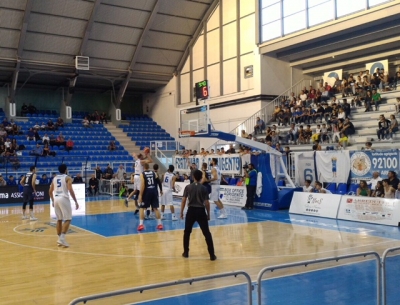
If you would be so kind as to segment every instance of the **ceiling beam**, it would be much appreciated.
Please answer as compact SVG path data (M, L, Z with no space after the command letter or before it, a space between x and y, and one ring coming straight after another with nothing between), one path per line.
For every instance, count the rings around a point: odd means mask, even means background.
M189 55L190 51L194 44L197 40L200 34L204 27L204 21L205 23L218 5L220 1L221 0L214 0L210 5L208 9L200 22L194 34L193 34L191 39L186 46L184 54L183 54L175 72L175 74L176 74L182 70L185 63Z
M22 23L18 45L16 57L17 57L16 65L13 74L10 93L9 99L11 103L15 103L15 97L18 79L19 72L21 63L21 59L27 31L29 19L33 3L33 0L27 0L23 18Z
M158 13L160 2L161 1L157 0L154 6L145 26L142 32L136 47L130 63L128 68L128 72L126 78L119 89L117 97L115 101L115 105L117 109L119 108L125 93L131 77L133 72L133 68L136 62L143 45L144 39L148 32L149 32L150 28L154 21Z
M78 54L79 56L83 56L84 53L86 49L89 38L93 25L95 16L98 9L100 5L102 0L95 0L94 4L93 5L90 17L86 25L86 28L83 36ZM68 107L71 103L72 97L74 93L77 80L79 73L79 72L75 67L75 77L73 77L70 81L65 102L65 103Z

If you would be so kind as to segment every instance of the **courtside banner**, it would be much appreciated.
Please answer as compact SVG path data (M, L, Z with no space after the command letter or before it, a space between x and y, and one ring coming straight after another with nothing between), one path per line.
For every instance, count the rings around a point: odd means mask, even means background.
M316 154L317 180L321 182L338 183L347 183L348 181L350 170L350 158L349 151L345 150L338 151L317 151Z
M305 215L322 217L331 218L336 218L341 198L341 195L328 194L314 193L298 192L294 192L293 195L289 211L289 213Z
M70 202L71 202L72 212L72 216L85 215L86 211L85 196L85 184L83 183L81 184L72 184L72 187L79 205L79 209L77 210L76 211L75 204L75 203L71 196L69 196ZM55 218L56 218L56 216L54 208L52 202L50 204L50 217Z
M388 172L392 170L393 171L398 172L400 168L399 165L399 150L395 149L390 150L368 151L350 151L350 160L351 180L356 183L360 180L371 179L374 172L379 172L381 177L387 177Z
M183 197L184 190L186 186L190 184L189 182L175 182L175 192L173 192L173 196L176 196Z
M400 200L371 197L355 196L342 196L338 214L338 219L371 223L395 226L399 226L400 216Z
M221 185L220 188L220 200L223 204L242 207L245 206L246 202L246 194L247 196L246 187L244 186L233 186Z
M222 156L220 155L211 155L203 156L201 155L191 156L187 158L178 156L174 156L174 163L175 171L184 172L190 172L190 165L194 163L198 169L201 169L203 163L206 163L210 166L212 158L218 158L218 166L223 174L240 174L242 167L241 156L238 154L227 154Z

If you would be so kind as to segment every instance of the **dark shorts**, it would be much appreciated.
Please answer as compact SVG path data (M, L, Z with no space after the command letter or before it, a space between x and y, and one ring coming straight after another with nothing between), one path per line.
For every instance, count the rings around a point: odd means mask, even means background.
M140 206L142 208L147 208L151 207L154 208L158 208L159 206L159 202L158 191L156 188L155 191L145 191L142 198L143 201Z
M23 192L23 202L28 202L34 199L33 191L34 190L30 189L24 187Z

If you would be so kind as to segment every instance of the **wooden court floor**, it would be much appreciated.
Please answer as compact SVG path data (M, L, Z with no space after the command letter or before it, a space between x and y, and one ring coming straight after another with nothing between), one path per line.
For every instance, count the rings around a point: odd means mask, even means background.
M35 222L21 220L21 207L16 205L12 206L0 206L0 304L67 304L73 299L81 296L169 281L236 270L243 270L250 274L254 282L258 273L263 267L290 262L369 251L376 251L380 254L389 247L400 246L400 238L371 235L368 230L350 229L338 230L305 225L300 222L287 223L274 220L274 215L287 217L287 213L256 211L251 215L236 208L228 208L229 217L227 221L214 221L211 229L218 258L215 262L209 261L203 236L198 228L192 232L190 259L181 258L182 249L183 219L176 222L166 221L166 230L161 232L147 232L139 234L129 231L123 232L109 237L72 225L70 234L66 235L71 248L61 248L57 246L54 222L50 217L49 204L37 204L34 209L39 220ZM137 217L133 215L133 208L126 208L121 199L115 199L86 202L87 215L92 216L90 222L106 232L111 232L122 227L136 227ZM240 277L164 289L94 302L87 304L127 304L224 286L245 283ZM111 222L107 215L119 217L117 222ZM145 222L146 228L151 228L153 220ZM392 230L392 234L398 234L397 228ZM215 219L214 210L211 218Z

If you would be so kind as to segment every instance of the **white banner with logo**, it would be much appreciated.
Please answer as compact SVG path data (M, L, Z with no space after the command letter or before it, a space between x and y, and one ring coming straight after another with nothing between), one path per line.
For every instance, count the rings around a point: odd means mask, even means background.
M314 193L298 192L294 192L290 206L289 213L290 213L330 218L336 218L341 198L341 195L328 194Z
M332 88L334 85L337 77L340 80L342 80L342 76L343 70L341 69L337 69L339 70L328 71L330 72L325 72L323 77L324 85L326 81Z
M338 214L338 219L371 223L389 225L394 226L398 226L400 221L400 200L370 197L342 196L342 197Z
M211 155L203 156L201 155L191 156L187 158L178 156L175 156L173 161L174 165L176 171L181 172L190 172L190 164L195 164L198 169L201 169L203 163L210 165L212 158L218 158L218 166L223 174L240 174L242 167L241 156L238 154L227 154L225 155Z
M245 206L246 202L246 198L247 194L245 186L233 186L221 185L220 188L220 199L223 204L242 207Z
M338 183L347 183L350 172L350 158L349 151L345 150L339 151L317 151L316 156L317 180L321 182Z
M83 215L85 215L86 210L85 193L85 184L72 184L72 187L79 205L79 209L77 210L76 211L75 204L75 203L71 196L69 196L70 202L71 202L72 212L72 216ZM50 206L50 217L55 218L56 218L56 216L54 208L51 201Z
M173 192L173 196L176 196L183 197L184 190L186 186L190 184L189 182L175 182L175 192Z
M374 62L368 63L366 63L366 70L369 70L369 74L372 75L377 72L377 69L384 69L385 73L388 73L389 69L389 67L388 60L386 59L384 60L379 60Z

